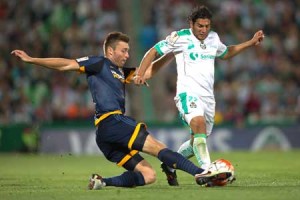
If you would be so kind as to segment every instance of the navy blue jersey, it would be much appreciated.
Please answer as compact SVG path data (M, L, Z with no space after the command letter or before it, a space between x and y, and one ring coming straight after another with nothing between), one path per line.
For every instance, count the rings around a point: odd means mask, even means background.
M125 114L125 83L130 81L128 79L132 76L134 72L134 68L121 68L115 65L108 59L103 56L89 56L76 59L80 66L80 71L86 73L89 87L93 100L95 104L95 120L96 120L105 113L109 113L118 110Z
M133 68L121 68L116 66L108 59L102 56L90 56L77 59L76 60L80 66L80 72L86 73L89 87L95 106L96 111L95 116L95 125L97 125L97 131L96 140L97 144L107 159L128 170L133 171L138 163L143 160L143 157L139 155L138 151L141 151L143 147L148 134L146 130L146 125L142 123L138 123L133 119L127 116L123 115L125 111L125 83L129 83L134 73L135 69Z

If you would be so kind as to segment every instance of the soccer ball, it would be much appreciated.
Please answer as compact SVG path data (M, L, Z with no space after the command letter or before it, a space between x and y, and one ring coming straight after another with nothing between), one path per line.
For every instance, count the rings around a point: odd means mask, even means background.
M232 183L236 178L235 179L234 167L231 163L230 161L223 159L218 159L211 163L208 169L210 171L228 172L230 172L232 175L229 177L222 179L220 179L214 180L207 185L208 187L215 186L224 186L228 184L228 183Z

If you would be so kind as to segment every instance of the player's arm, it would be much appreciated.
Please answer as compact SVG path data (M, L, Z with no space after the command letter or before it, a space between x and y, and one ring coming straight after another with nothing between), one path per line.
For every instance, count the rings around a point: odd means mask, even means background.
M52 69L62 71L78 71L79 69L79 65L75 60L62 58L37 58L29 56L27 53L21 50L15 50L10 53L20 58L23 61L32 64L41 66Z
M262 30L260 30L255 33L252 39L242 43L236 45L228 46L228 52L221 58L224 59L228 59L233 57L249 47L259 45L262 41L264 37L264 34Z
M174 58L174 54L172 53L170 53L163 56L152 62L148 68L147 69L144 75L144 78L147 80L153 77L162 67L167 66Z
M153 46L145 55L142 60L139 67L137 68L134 79L134 83L138 85L141 85L145 83L145 74L147 70L151 65L151 64L155 59L155 58L159 56L159 54L155 48Z

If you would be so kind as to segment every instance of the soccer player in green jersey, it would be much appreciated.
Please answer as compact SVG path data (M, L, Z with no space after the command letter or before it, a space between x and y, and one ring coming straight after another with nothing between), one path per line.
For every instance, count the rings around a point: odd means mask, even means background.
M262 30L257 31L254 35L252 39L236 45L228 46L222 43L217 33L211 30L211 21L212 15L209 9L205 6L198 6L191 14L188 18L190 28L172 32L165 40L160 41L146 53L136 72L135 84L144 84L146 78L145 74L149 73L152 75L161 67L175 58L177 66L177 80L176 95L174 99L179 112L183 120L189 125L191 134L191 139L182 144L178 152L188 158L195 155L200 167L206 169L210 165L211 161L209 152L207 146L207 138L211 133L213 128L215 111L215 102L213 86L214 86L214 67L215 59L218 58L226 60L233 57L248 48L260 44L264 37L264 34ZM162 170L166 173L169 185L178 185L177 178L175 170L169 168L164 164L162 164ZM154 62L153 62L158 56L163 56Z

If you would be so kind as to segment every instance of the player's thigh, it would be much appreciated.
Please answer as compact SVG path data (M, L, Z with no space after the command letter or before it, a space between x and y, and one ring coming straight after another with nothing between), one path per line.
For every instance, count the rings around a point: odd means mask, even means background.
M191 120L195 117L198 116L204 116L205 108L205 106L201 100L198 96L192 93L185 93L187 92L177 95L175 98L176 107L177 107L180 114L182 118L186 123L190 125Z
M200 133L206 133L206 126L205 117L203 116L195 116L195 118L194 116L190 122L190 127L192 130L193 134Z
M195 94L186 92L188 93L182 93L176 96L175 99L176 105L183 120L191 127L192 131L192 133L206 133L208 136L211 132L213 127L215 111L215 101L214 97L200 97Z
M145 140L148 133L145 125L146 124L138 123L133 119L127 116L121 115L114 115L102 121L98 127L97 132L96 141L100 149L103 143L114 144L118 148L126 148L129 150L136 150L141 151Z
M212 131L214 125L215 111L215 107L216 105L215 100L216 99L212 98L207 97L206 99L205 97L206 105L205 115L206 125L206 131L207 135L210 135Z
M166 148L166 145L156 139L151 135L149 134L146 138L142 151L146 153L154 156L157 157L159 152L163 149Z
M104 121L99 125L97 130L96 141L98 146L108 160L117 163L118 166L122 166L128 170L133 170L136 165L143 159L138 153L138 151L142 151L147 137L149 133L146 128L146 125L142 123L138 123L133 119L129 117L122 115L116 115L110 117Z
M138 155L138 151L134 150L128 148L128 143L132 134L135 129L136 122L134 120L116 116L111 116L99 124L97 131L96 138L96 142L99 148L107 159L112 162L116 163L116 164L125 168L128 170L133 170L137 163L144 159Z
M135 150L130 150L127 148L125 148L113 143L108 143L104 142L100 144L100 149L103 153L107 160L108 160L114 163L119 166L124 168L129 171L133 171L139 163L143 161L144 159L139 153L139 151Z

